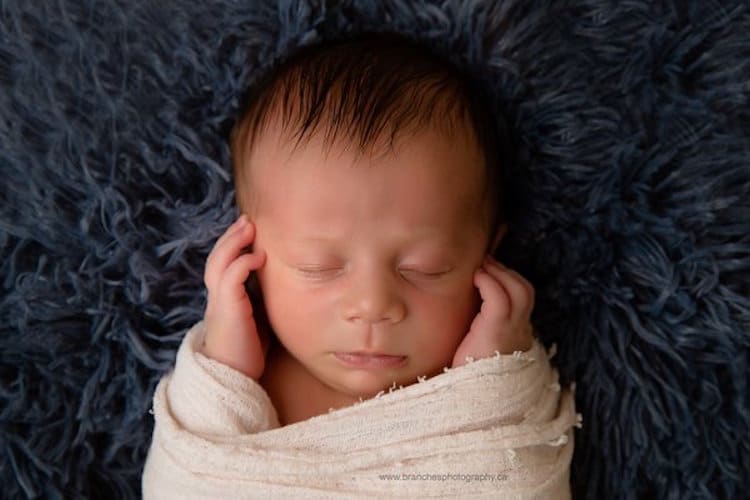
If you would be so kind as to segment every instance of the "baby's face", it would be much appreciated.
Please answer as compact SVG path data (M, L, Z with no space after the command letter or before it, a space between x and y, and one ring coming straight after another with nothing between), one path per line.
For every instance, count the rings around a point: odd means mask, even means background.
M343 395L368 397L392 385L413 384L418 376L436 374L451 363L452 357L479 308L479 294L473 284L473 272L481 265L489 237L482 215L483 156L468 136L455 141L428 130L398 142L394 154L362 158L354 165L354 153L335 146L326 158L318 136L290 157L291 146L277 143L269 129L257 141L251 157L254 188L259 197L259 210L250 216L256 225L255 250L264 251L268 259L258 275L270 324L284 347L317 379Z

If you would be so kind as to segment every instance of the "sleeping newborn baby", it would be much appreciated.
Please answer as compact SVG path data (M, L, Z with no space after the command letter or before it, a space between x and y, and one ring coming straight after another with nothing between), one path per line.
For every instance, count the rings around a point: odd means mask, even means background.
M511 493L517 496L566 498L574 416L571 395L561 390L543 347L534 338L530 321L535 292L527 280L491 257L506 232L502 181L507 140L478 91L461 73L423 47L394 35L379 34L303 48L257 85L231 137L239 218L217 241L205 264L208 299L204 320L185 337L173 372L164 378L155 395L156 428L144 476L144 495L149 497L252 498L273 494L294 497L425 494L433 488L450 496ZM538 431L517 427L524 422L553 424L538 447L508 445L508 435ZM473 488L446 489L445 481L465 483L468 476ZM493 438L490 429L506 429L494 437L497 446L478 454ZM520 468L525 456L534 473L512 471ZM183 459L191 450L210 459ZM436 461L435 450L455 450ZM498 468L497 451L508 464Z

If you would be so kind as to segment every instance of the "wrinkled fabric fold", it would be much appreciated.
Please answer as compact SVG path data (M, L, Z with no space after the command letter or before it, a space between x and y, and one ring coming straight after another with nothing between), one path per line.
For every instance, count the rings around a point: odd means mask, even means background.
M144 499L253 498L350 498L380 496L392 498L570 498L569 474L576 417L572 390L559 387L558 374L542 344L536 340L529 351L481 359L403 388L384 391L375 398L280 428L274 407L262 387L251 379L199 353L205 331L202 321L189 331L179 349L174 369L160 381L154 395L155 428L143 476Z

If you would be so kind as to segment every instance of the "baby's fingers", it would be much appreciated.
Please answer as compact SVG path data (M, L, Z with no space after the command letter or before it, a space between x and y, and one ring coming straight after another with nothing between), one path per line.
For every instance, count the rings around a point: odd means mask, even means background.
M479 291L482 301L479 315L488 321L494 321L505 320L510 317L511 307L511 298L495 277L482 267L475 272L474 282Z
M243 214L233 223L231 224L219 238L214 245L214 249L219 246L230 236L236 233L237 231L242 230L243 226L248 222L247 216Z
M255 235L255 229L253 223L240 224L235 230L229 230L216 244L207 259L204 277L205 284L209 291L216 288L223 274L233 261L239 257L243 248L252 243Z
M262 267L265 262L265 253L250 253L241 255L231 263L221 277L218 289L219 300L223 303L246 300L246 292L244 284L251 272Z
M528 317L533 309L535 300L535 291L533 286L521 275L512 269L508 268L491 258L487 258L484 263L484 269L502 286L510 300L510 309L516 314Z

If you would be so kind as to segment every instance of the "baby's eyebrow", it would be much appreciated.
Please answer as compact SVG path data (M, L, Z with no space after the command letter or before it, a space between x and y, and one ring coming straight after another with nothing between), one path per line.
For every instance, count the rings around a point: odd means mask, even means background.
M298 239L301 241L309 242L326 242L335 241L338 239L342 239L332 236L302 236Z
M451 242L453 239L439 231L425 231L421 232L412 231L403 237L404 241L431 240L437 242ZM308 234L303 234L299 235L295 235L293 239L295 240L307 242L318 242L347 241L351 238L349 234L343 234L339 236L335 235L328 235L324 234L320 235Z
M446 253L450 254L463 250L467 242L461 238L451 237L447 235L435 232L431 234L415 235L413 234L404 238L401 244L410 246L419 244L419 248L429 248L431 252L435 251L441 253ZM305 234L292 236L288 242L289 245L299 251L304 250L310 246L323 245L336 245L350 241L352 239L347 235L342 235L340 238L332 235L323 235Z
M402 239L407 240L417 240L419 239L451 242L456 239L454 235L448 233L445 228L438 226L413 226L403 231ZM350 239L350 233L344 232L338 234L322 231L311 232L293 232L289 234L293 239L301 241L319 241L324 242Z
M297 235L294 235L287 239L286 240L288 246L299 249L305 249L318 246L322 247L325 246L334 246L346 241L348 238L344 237L338 238L334 236Z

